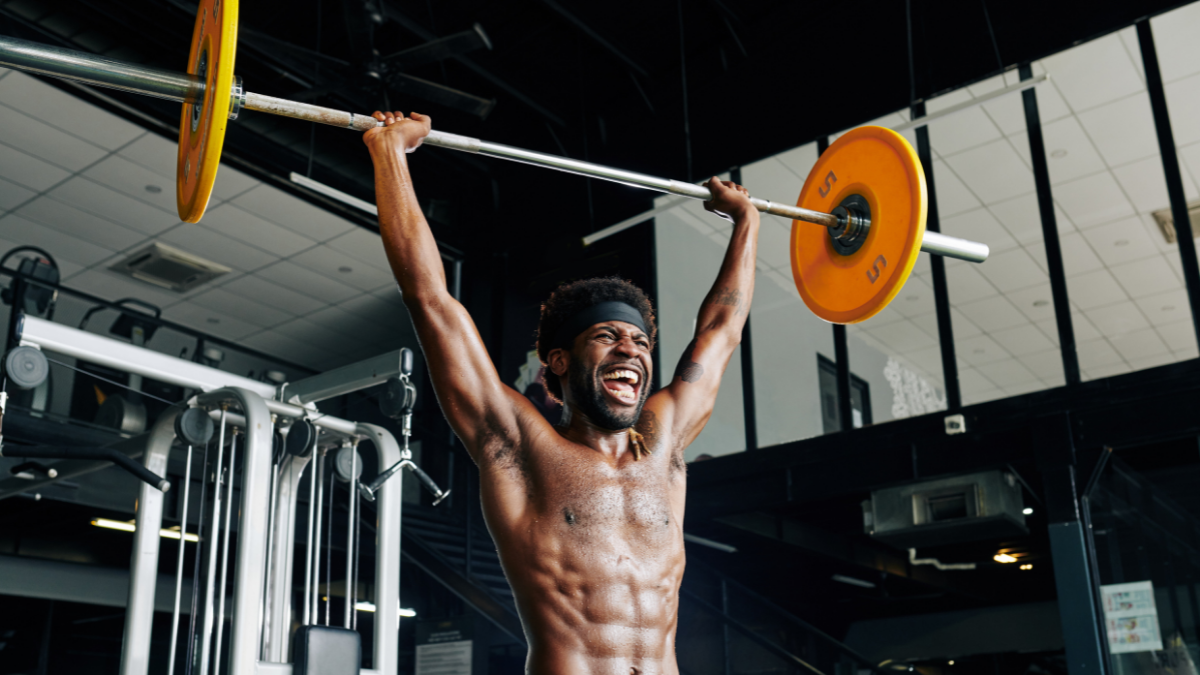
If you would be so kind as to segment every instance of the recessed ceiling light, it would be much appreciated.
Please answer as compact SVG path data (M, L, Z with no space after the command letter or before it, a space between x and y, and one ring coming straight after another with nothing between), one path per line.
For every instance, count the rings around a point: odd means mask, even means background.
M1032 515L1034 511L1035 510L1031 507L1025 507L1022 511L1024 515Z
M1015 557L1005 552L1000 552L993 556L993 558L996 562L1008 564L1009 563L1017 562L1018 558Z
M155 194L159 194L164 190L160 186L151 184L145 185L145 190L150 193Z
M215 317L211 317L207 318L207 323L212 324L218 324L220 323L220 319Z
M1040 300L1036 300L1032 303L1034 307L1043 307L1049 305L1049 301L1042 299L1038 299Z
M1165 305L1163 306L1162 306L1161 310L1165 312L1173 311L1176 307L1173 305Z
M347 266L342 266L337 269L341 273L350 273L354 270L351 267Z
M1113 245L1116 247L1122 247L1126 246L1130 243L1128 239L1120 239L1115 241Z
M1058 159L1067 156L1068 152L1064 149L1056 149L1050 153L1050 157Z

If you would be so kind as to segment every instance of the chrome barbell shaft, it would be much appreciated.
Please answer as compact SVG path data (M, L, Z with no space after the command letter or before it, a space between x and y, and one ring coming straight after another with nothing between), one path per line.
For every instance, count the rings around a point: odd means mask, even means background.
M205 84L194 76L110 60L91 54L0 36L0 65L35 73L185 103L195 102L203 96ZM701 185L663 178L435 130L423 142L433 146L517 162L699 200L711 199L711 192ZM233 111L244 109L365 132L382 124L373 117L254 93L235 86ZM924 252L975 262L985 261L990 250L986 244L926 231L921 247ZM752 203L760 212L828 227L838 226L838 218L831 214L752 197Z

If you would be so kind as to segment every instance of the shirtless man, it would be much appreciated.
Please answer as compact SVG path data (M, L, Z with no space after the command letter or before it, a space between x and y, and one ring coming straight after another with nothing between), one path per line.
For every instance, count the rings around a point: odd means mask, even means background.
M759 217L742 187L712 179L714 199L705 206L735 222L732 238L714 285L700 309L694 337L668 386L650 396L653 367L651 352L656 330L650 302L639 288L619 279L594 279L561 286L542 307L537 350L546 367L546 388L565 404L559 426L550 425L529 400L502 382L466 309L449 294L438 249L417 201L406 159L432 128L428 116L375 112L387 124L364 135L374 163L379 220L386 252L421 342L442 411L480 469L482 509L516 600L529 647L526 670L530 675L676 675L675 642L679 589L685 565L683 526L686 485L684 450L702 430L712 411L723 371L740 339L753 291Z

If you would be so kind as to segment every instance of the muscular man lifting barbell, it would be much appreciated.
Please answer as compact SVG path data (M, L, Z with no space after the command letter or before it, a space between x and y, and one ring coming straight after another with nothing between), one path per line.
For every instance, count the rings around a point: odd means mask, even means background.
M466 309L448 293L439 252L416 197L406 158L432 129L428 116L376 113L386 125L366 132L364 138L374 162L379 221L387 255L416 328L441 407L480 470L483 511L514 593L530 649L526 669L533 675L673 675L678 673L674 651L679 589L685 565L682 524L686 489L684 449L696 438L711 415L722 374L739 340L753 294L759 217L744 188L714 179L708 183L714 197L704 207L734 220L733 235L714 285L700 309L695 336L683 355L669 385L651 395L652 347L656 330L651 300L635 285L618 279L589 279L560 286L542 306L537 345L549 391L565 404L560 425L552 427L525 397L503 384Z

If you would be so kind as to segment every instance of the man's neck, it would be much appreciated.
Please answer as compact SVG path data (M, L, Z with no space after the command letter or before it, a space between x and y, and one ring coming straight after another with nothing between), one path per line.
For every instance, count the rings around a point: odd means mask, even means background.
M613 430L600 427L584 414L568 402L564 405L562 415L556 429L566 439L598 451L609 457L618 458L624 453L630 451L628 429Z

